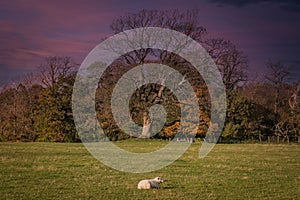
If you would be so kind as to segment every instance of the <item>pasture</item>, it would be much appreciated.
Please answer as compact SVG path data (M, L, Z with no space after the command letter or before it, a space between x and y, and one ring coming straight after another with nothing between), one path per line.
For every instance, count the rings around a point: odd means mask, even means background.
M300 199L300 146L295 144L291 145L257 144L219 144L203 159L198 159L199 144L192 144L188 151L179 159L172 164L158 171L142 174L135 174L119 172L104 165L90 155L81 143L0 143L0 199L112 199L202 199ZM167 143L166 141L152 140L128 140L115 143L125 149L136 152L146 152L161 147ZM160 175L165 181L160 190L137 190L137 183L142 179L153 178Z

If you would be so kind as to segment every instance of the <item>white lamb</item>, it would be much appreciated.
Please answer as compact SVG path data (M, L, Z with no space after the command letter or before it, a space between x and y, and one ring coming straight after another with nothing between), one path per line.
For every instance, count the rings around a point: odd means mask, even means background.
M138 184L138 189L147 189L154 188L159 189L160 187L160 183L164 182L162 181L164 180L159 177L157 177L151 180L141 180Z

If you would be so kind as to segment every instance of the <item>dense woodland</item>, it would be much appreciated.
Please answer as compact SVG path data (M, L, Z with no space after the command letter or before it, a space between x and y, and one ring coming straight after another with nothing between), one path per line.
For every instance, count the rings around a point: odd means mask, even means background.
M205 28L198 24L198 11L188 11L184 12L172 11L143 10L135 14L129 14L116 19L111 25L112 32L117 33L134 28L150 26L164 27L184 33L200 43L207 51L214 60L221 73L227 94L227 105L226 122L219 142L300 142L300 80L296 81L289 80L289 73L288 66L284 66L280 61L266 61L266 72L258 79L247 76L248 64L247 56L237 49L233 42L220 38L210 38ZM2 88L0 92L0 141L16 141L79 142L80 138L76 131L72 113L72 92L78 66L71 57L59 56L47 58L38 68L38 73L26 75ZM133 137L120 130L114 121L110 107L110 99L113 88L123 74L138 65L146 63L161 63L169 66L179 71L192 86L198 99L200 114L198 132L186 134L196 134L196 138L204 138L210 122L210 96L204 81L191 64L174 53L158 50L141 49L125 54L109 66L99 81L96 97L96 106L98 120L110 140L121 140ZM164 107L167 113L167 118L164 128L152 138L172 139L180 124L180 109L176 98L172 92L163 86L155 84L149 84L140 88L132 95L129 107L134 121L144 128L151 123L148 110L151 105L160 104ZM147 137L149 130L144 130L140 135Z

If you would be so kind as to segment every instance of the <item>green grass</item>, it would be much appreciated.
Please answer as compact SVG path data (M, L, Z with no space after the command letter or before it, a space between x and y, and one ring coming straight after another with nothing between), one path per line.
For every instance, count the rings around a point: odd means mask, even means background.
M171 165L158 171L142 174L135 174L120 172L105 166L91 156L82 144L38 143L0 143L0 199L123 199L225 199L300 199L300 145L273 145L249 144L217 145L209 155L203 159L198 159L199 144L193 144L185 154ZM162 141L140 141L131 140L116 143L117 145L125 149L136 152L146 152L167 144ZM136 188L140 179L153 178L161 175L165 180L160 190L140 190Z

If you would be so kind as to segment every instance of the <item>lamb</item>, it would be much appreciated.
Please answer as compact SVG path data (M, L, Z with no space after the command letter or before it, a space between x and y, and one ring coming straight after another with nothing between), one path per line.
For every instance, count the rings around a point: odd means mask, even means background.
M160 183L164 182L163 181L163 179L159 177L157 177L151 180L141 180L138 184L138 189L147 189L154 188L159 189L160 187Z

